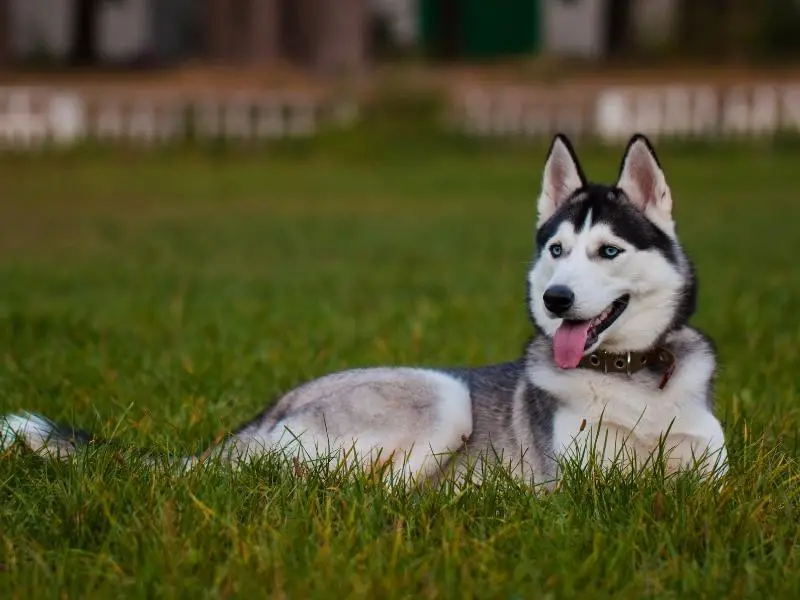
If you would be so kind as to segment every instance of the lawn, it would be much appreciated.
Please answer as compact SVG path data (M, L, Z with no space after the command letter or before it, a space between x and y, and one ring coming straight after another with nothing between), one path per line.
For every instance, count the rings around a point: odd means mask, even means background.
M176 151L146 155L91 152L34 158L10 157L0 165L0 413L28 408L76 424L127 445L152 446L159 451L196 452L298 383L336 369L376 364L471 365L515 358L531 331L523 304L544 148L480 148L405 139L396 147L305 147L255 154ZM693 322L715 338L721 359L716 400L730 446L732 470L724 489L651 477L634 480L575 478L558 493L540 498L500 477L478 490L395 491L321 472L296 473L269 459L235 474L220 470L180 476L140 468L129 453L103 449L83 453L71 464L50 464L14 449L0 455L0 591L4 597L490 598L799 597L800 318L800 200L800 157L797 150L695 148L660 152L676 201L680 233L701 277L701 309ZM612 178L620 149L583 151L584 166L593 178Z

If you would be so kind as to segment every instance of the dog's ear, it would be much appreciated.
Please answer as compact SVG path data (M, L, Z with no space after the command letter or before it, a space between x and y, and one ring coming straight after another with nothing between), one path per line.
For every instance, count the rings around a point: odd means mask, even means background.
M586 179L571 144L566 136L558 133L554 138L549 149L543 173L542 187L538 202L538 222L539 226L548 220L571 195L586 184Z
M631 138L623 155L617 187L622 190L631 202L649 218L658 225L668 230L672 230L672 200L671 193L664 174L654 150L647 138L641 134L636 134Z

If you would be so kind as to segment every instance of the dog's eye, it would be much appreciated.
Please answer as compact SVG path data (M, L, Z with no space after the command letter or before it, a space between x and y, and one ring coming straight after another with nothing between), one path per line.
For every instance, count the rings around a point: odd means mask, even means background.
M598 254L601 258L612 259L616 257L624 251L617 247L609 245L604 245L599 248Z
M559 243L555 243L549 246L549 250L552 257L556 258L560 257L563 253L563 246Z

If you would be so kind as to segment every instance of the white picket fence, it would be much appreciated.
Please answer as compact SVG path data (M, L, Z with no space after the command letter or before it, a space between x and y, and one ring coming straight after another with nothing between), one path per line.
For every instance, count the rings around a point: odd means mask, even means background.
M189 139L221 139L251 141L313 136L322 125L347 126L358 117L357 106L350 102L323 100L307 94L293 93L277 93L211 92L198 94L142 93L128 95L91 93L40 87L0 87L0 149L29 149L48 145L71 146L87 140L152 145Z
M800 83L784 84L755 83L729 86L694 85L613 86L593 88L586 86L532 87L473 87L461 89L455 96L449 123L459 130L473 136L546 137L560 131L576 136L592 136L608 142L616 142L640 131L654 138L756 138L784 132L800 132Z
M559 130L577 137L590 136L614 143L640 131L654 138L756 138L783 132L800 133L800 83L750 83L730 86L699 85L597 86L470 87L456 91L447 122L459 131L476 136L547 138ZM70 146L89 140L148 146L189 139L224 139L242 142L313 136L325 125L346 127L358 120L358 104L300 93L266 92L215 92L180 94L159 92L127 94L94 93L43 87L0 87L0 149L25 150L49 145Z

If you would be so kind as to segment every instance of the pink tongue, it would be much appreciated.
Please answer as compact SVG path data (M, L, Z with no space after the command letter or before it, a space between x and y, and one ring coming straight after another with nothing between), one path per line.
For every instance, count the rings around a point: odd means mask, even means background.
M590 320L585 321L563 321L556 331L553 340L554 359L556 363L560 368L567 369L576 368L582 358L590 324Z

